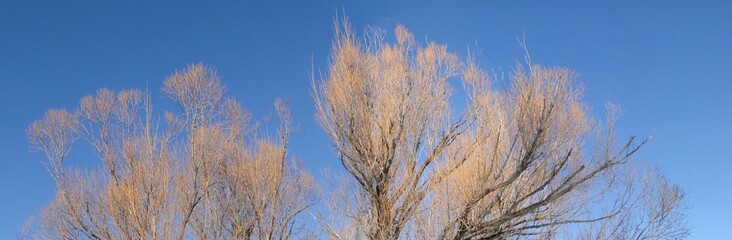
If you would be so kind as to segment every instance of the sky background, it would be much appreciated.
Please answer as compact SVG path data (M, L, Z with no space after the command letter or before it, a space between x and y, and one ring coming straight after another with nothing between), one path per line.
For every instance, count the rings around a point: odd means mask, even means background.
M510 71L516 60L524 58L516 40L524 35L534 63L571 68L578 72L593 114L602 117L605 101L613 101L622 107L617 133L620 139L635 134L642 136L653 134L653 139L637 155L636 160L659 165L668 176L687 190L692 239L729 239L732 213L732 162L730 158L732 125L732 1L504 1L336 1L170 1L46 1L42 3L14 0L1 0L0 5L0 182L0 239L12 239L28 217L37 212L54 198L54 184L41 162L42 154L29 152L24 132L26 127L50 108L75 108L82 97L104 87L116 90L131 88L149 89L157 109L175 110L174 104L159 91L163 78L188 64L202 62L216 68L229 93L259 118L269 113L276 97L288 99L297 128L291 139L291 152L316 174L323 168L341 169L325 135L315 122L309 75L313 69L324 73L333 36L333 22L337 11L345 11L356 29L371 25L391 31L398 23L406 25L418 38L448 45L449 49L464 57L470 49L483 67L498 73ZM79 164L92 155L74 150L70 164Z

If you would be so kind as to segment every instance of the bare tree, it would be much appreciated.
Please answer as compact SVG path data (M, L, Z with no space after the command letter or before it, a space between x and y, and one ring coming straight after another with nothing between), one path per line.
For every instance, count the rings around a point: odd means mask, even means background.
M179 113L155 114L149 95L139 90L114 91L105 89L83 98L76 111L50 110L26 130L32 149L45 154L45 166L57 185L56 198L36 217L31 219L22 236L31 239L269 239L316 238L302 220L306 210L332 239L541 239L556 238L605 239L677 239L689 235L683 216L683 191L654 171L635 171L629 160L647 140L636 141L633 136L618 146L614 131L616 108L609 104L606 123L592 118L576 82L577 74L568 69L535 65L526 56L526 64L518 64L506 80L492 78L471 58L464 60L437 43L419 44L404 26L396 26L394 43L388 42L383 31L371 28L360 39L345 21L338 24L327 74L319 81L312 79L318 121L329 136L347 176L336 178L327 199L328 209L307 211L316 201L316 187L312 176L288 152L291 121L289 110L278 99L272 120L255 122L237 101L223 97L226 91L212 68L198 64L174 73L164 81L162 91L180 106ZM67 160L73 144L83 138L103 163L96 169L73 168ZM465 90L465 107L454 107L451 82L460 82Z
M358 38L348 23L336 23L336 39L333 44L328 73L318 82L313 78L318 121L330 137L340 161L353 180L356 195L349 195L333 207L339 207L354 226L324 226L332 238L342 239L359 231L369 239L417 238L422 239L498 239L531 237L552 238L565 225L599 222L617 216L629 204L627 194L618 194L608 210L597 214L587 214L598 200L611 195L620 183L617 176L629 159L647 140L637 142L633 136L618 148L613 131L614 116L604 126L592 118L581 98L582 92L575 82L577 76L570 69L532 65L528 57L526 66L519 64L509 78L510 87L497 91L487 74L471 59L462 61L444 46L433 43L420 46L402 25L395 29L396 43L387 43L381 30L367 29L365 38ZM468 97L466 110L456 113L450 102L451 93L450 78L463 82Z
M33 123L27 131L32 148L46 154L46 165L57 184L57 197L28 227L27 236L31 238L68 239L185 239L193 237L200 239L287 239L306 236L298 216L315 202L313 178L287 153L290 119L289 112L279 100L275 104L277 115L277 131L273 133L250 123L251 117L234 99L223 99L224 89L213 70L199 64L172 75L165 80L163 89L181 108L181 114L166 113L164 119L153 115L151 100L138 90L125 90L118 93L105 89L82 99L79 109L72 113L62 110L50 110L44 118ZM97 170L74 170L64 163L76 139L86 139L100 158L104 166Z
M634 184L630 185L630 193L627 197L627 202L620 213L607 219L583 226L579 230L577 236L566 235L574 239L621 239L625 240L654 239L684 239L690 234L689 227L684 215L685 205L685 192L677 185L672 183L657 170L642 166L635 166L636 170L627 169L629 177Z
M394 239L399 237L406 224L413 218L422 202L435 184L439 182L443 174L432 172L432 166L440 159L443 152L465 129L467 118L451 119L448 101L451 92L447 80L459 73L460 64L456 56L448 52L445 46L431 44L423 48L416 46L412 35L403 27L396 27L397 44L383 43L382 35L375 31L367 41L358 41L348 25L337 32L329 74L326 81L316 90L316 104L319 121L331 138L342 164L360 186L358 194L365 206L358 208L364 212L353 214L363 217L363 230L370 239Z

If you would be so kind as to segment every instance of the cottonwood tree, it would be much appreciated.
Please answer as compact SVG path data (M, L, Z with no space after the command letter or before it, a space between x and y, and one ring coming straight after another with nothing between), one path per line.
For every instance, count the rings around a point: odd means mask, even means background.
M82 99L79 108L72 112L64 110L49 110L43 118L34 122L26 131L32 148L45 154L45 164L57 185L56 198L30 223L23 236L28 238L61 239L287 239L295 237L308 237L298 216L315 202L313 179L290 156L287 145L290 129L290 114L280 101L275 102L276 120L263 123L251 123L251 116L235 100L223 98L225 88L211 68L198 64L176 72L166 79L162 90L181 107L180 115L168 112L162 118L154 114L150 98L139 90L124 90L119 92L103 89ZM65 164L75 140L86 139L103 164L101 168L88 170L75 169ZM264 126L276 124L276 131L267 131Z
M333 202L331 213L344 224L320 221L331 238L344 239L363 237L370 239L416 238L421 239L469 239L552 238L565 226L615 219L631 204L629 192L617 190L624 189L620 177L630 158L646 141L631 137L621 145L616 145L612 118L604 126L591 117L576 82L577 74L566 68L519 64L508 79L508 87L498 89L491 78L471 59L463 60L448 51L446 46L433 43L419 45L404 26L396 26L394 43L386 41L382 31L369 29L363 38L358 38L348 23L337 24L328 71L319 81L313 77L317 119L328 135L341 163L350 176L352 185L344 186L349 194L332 194L340 199ZM451 81L460 81L465 88L467 98L465 110L457 110L450 101L452 94ZM666 212L677 207L666 200L660 200L648 206ZM597 202L612 196L610 207L599 213L591 213ZM683 225L669 224L663 226L685 231ZM682 195L670 194L671 202L681 201ZM647 185L667 193L663 185Z

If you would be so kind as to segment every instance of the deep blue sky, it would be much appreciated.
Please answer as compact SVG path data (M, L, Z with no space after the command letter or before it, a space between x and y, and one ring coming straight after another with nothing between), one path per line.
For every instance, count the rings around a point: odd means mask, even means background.
M0 173L0 239L13 238L28 216L38 211L52 199L54 186L40 161L42 155L28 152L23 129L50 108L74 108L82 97L103 87L119 90L125 88L149 88L159 109L172 106L158 90L165 76L191 63L203 62L217 68L230 96L235 97L259 117L267 114L275 97L289 98L294 120L300 127L291 140L292 152L317 174L320 168L339 168L324 134L314 122L309 76L312 67L325 71L336 11L345 10L356 29L369 25L391 30L398 23L405 24L419 38L447 44L450 49L464 56L468 48L478 52L477 59L483 67L508 71L523 54L515 39L525 34L534 63L569 67L579 72L594 113L601 117L604 102L611 99L623 108L619 124L619 137L654 134L654 139L636 155L638 160L656 164L687 190L694 239L729 239L732 194L730 150L732 146L732 3L728 1L579 1L441 1L423 2L413 1L356 3L352 1L242 1L223 3L211 1L115 1L43 2L5 0L0 2Z

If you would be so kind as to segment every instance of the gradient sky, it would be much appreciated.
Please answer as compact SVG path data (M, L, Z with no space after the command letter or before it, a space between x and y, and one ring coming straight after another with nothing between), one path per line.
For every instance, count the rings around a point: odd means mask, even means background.
M41 162L41 154L29 152L23 129L50 108L74 108L82 97L104 87L118 90L127 88L150 89L157 108L173 110L173 104L159 92L162 81L170 73L191 63L203 62L216 68L229 93L257 116L267 115L276 97L288 98L298 130L291 138L292 153L316 174L323 168L340 169L324 133L315 123L309 76L311 69L325 71L336 11L345 11L357 30L368 25L391 30L398 22L406 25L419 38L446 44L462 57L471 49L482 66L498 72L510 70L522 55L516 39L525 36L534 63L569 67L581 74L580 80L586 89L586 99L597 116L602 116L604 103L609 100L621 105L618 137L654 135L652 141L638 153L636 160L659 165L672 180L682 185L688 193L689 220L693 228L692 239L730 239L732 208L732 162L730 158L732 124L732 1L528 1L400 1L396 3L384 1L292 1L242 1L222 3L218 1L87 1L48 1L44 3L16 0L2 0L0 7L0 165L0 239L11 239L29 216L37 212L53 198L54 184ZM88 153L71 153L77 160Z

